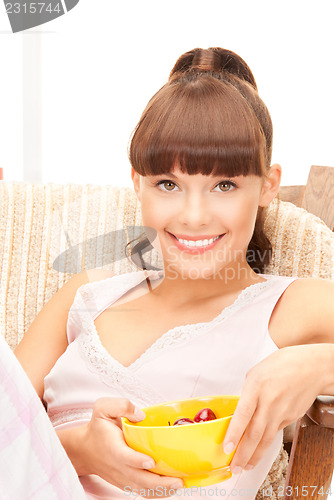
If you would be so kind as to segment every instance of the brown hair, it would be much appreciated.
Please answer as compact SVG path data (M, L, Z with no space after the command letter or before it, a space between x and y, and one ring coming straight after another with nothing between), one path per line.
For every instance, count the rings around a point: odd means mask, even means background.
M171 172L177 164L181 171L190 174L233 176L252 174L263 177L270 165L272 146L272 124L269 112L259 96L255 79L250 69L243 59L233 52L218 47L206 49L194 49L182 55L175 64L170 74L168 82L152 97L145 109L131 139L129 150L129 159L134 170L143 176L165 174ZM248 247L247 258L250 266L257 272L263 272L270 259L271 245L263 230L263 210L259 208L253 236Z

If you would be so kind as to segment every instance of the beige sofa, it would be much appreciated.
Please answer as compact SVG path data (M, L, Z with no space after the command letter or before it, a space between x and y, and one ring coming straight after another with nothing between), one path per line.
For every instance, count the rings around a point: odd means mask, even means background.
M136 270L136 266L127 259L124 253L125 244L137 235L141 225L140 209L133 191L129 188L115 188L111 186L79 185L31 184L0 181L0 331L13 350L41 308L62 285L76 272L86 269L101 267L120 273ZM273 257L267 272L289 276L334 278L334 236L328 227L318 218L290 203L275 200L266 211L265 229L273 245ZM286 464L281 461L274 464L268 482L282 483ZM159 256L154 250L144 258L154 266L162 268Z

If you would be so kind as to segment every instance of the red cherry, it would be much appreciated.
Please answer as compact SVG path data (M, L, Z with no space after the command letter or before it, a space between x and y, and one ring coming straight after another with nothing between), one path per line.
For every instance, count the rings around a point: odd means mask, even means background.
M199 422L203 422L207 421L214 420L217 418L213 411L209 408L205 408L203 409L202 409L196 414L194 418L194 422L198 423Z
M194 421L189 418L182 417L184 418L180 418L175 421L173 425L185 425L194 423Z

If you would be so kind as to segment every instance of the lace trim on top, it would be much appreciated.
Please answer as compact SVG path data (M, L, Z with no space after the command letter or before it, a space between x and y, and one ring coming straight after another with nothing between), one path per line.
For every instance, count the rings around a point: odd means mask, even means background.
M260 294L267 286L272 284L272 280L267 280L266 282L256 283L242 290L236 300L231 305L226 307L211 321L177 326L167 331L161 336L138 358L128 367L134 369L146 362L160 352L170 347L184 343L200 335L204 334L219 323L221 323L247 304Z
M224 308L212 321L178 326L167 331L161 336L142 354L130 365L126 367L112 357L102 344L94 323L94 318L99 308L95 309L95 315L89 308L88 298L92 299L91 294L97 290L92 290L84 285L77 299L79 310L87 313L81 315L81 333L78 340L83 357L88 360L90 370L98 374L105 384L122 390L126 390L130 396L142 400L144 404L156 404L163 400L163 396L157 393L156 390L146 384L136 376L135 372L146 362L165 350L185 343L192 339L204 334L216 325L224 321L258 296L263 290L272 285L274 281L274 277L267 277L266 281L250 285L241 291L237 298L231 305ZM127 277L125 286L120 287L104 309L113 303L127 291L145 278L141 272L136 272ZM109 280L115 277L98 282L102 285L98 291L110 295ZM161 272L152 271L156 276L149 275L151 279L157 278L158 273L161 277ZM133 279L135 275L142 274L141 280Z
M55 427L62 424L75 421L80 421L84 420L89 421L91 418L93 409L89 408L77 408L79 409L71 408L73 409L57 411L56 413L51 413L51 415L48 413L49 418L53 426Z

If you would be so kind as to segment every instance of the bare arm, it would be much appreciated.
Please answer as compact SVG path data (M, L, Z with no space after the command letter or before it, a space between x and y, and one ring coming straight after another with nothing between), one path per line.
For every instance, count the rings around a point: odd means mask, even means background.
M304 415L318 394L334 395L334 283L326 280L309 280L298 280L289 286L274 314L274 326L272 325L271 336L280 349L270 355L255 366L248 372L238 406L230 424L224 443L229 453L239 443L230 468L250 468L258 463L278 431Z
M44 388L44 379L54 365L57 360L64 352L68 346L66 331L67 319L69 310L72 304L76 293L79 287L87 282L110 277L113 273L97 270L85 272L73 276L51 299L42 309L33 322L14 352L23 367L40 398L42 399Z

